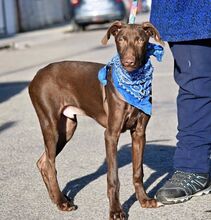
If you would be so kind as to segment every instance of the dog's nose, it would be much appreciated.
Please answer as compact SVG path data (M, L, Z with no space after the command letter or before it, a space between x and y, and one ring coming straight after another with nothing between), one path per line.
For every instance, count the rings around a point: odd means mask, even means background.
M123 60L123 64L125 67L134 66L135 64L135 59L131 58L128 58Z

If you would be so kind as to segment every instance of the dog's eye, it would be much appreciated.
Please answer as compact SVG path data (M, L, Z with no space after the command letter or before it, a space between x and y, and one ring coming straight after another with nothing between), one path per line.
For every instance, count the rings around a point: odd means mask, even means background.
M145 41L141 38L140 38L136 41L140 44L143 44L144 42Z
M124 38L123 37L119 37L118 40L119 42L123 42L124 40Z

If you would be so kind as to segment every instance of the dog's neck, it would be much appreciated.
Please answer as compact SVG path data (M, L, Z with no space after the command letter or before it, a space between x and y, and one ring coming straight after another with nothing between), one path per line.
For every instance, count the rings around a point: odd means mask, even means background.
M153 55L157 58L158 61L161 61L163 54L163 49L160 45L149 44L148 49L146 55L146 61L144 65L137 69L129 73L122 65L120 58L118 54L112 58L110 62L99 71L98 78L104 86L107 84L107 73L111 67L112 73L112 78L114 86L118 91L124 98L126 102L136 107L144 112L149 115L151 115L151 104L150 100L151 92L151 87L153 68L150 60L150 56Z
M151 87L153 68L150 59L148 59L145 65L131 72L129 72L123 68L123 67L120 60L119 55L116 55L109 64L111 68L112 74L112 79L114 86L117 90L124 98L125 101L131 105L136 107L144 112L149 115L151 114L151 105L150 101L151 91Z

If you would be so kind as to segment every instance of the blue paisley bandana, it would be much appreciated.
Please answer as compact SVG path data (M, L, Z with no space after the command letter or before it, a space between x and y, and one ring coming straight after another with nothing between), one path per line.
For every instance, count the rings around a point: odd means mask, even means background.
M126 71L123 67L121 63L119 55L114 56L108 64L102 68L100 70L98 74L98 78L104 86L107 84L107 74L110 68L112 68L112 78L114 85L117 90L124 98L126 102L139 109L146 113L146 114L151 115L152 109L152 105L150 101L151 94L153 66L152 65L149 57L152 55L156 57L158 61L162 61L163 52L163 48L159 45L148 43L147 50L147 60L144 66L131 72Z

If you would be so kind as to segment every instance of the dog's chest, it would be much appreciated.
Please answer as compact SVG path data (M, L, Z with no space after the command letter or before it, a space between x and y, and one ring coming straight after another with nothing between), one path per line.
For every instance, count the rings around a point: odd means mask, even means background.
M125 120L123 127L123 131L125 131L125 130L133 128L136 124L138 119L139 119L142 113L143 112L138 109L129 105L128 110L126 115Z

